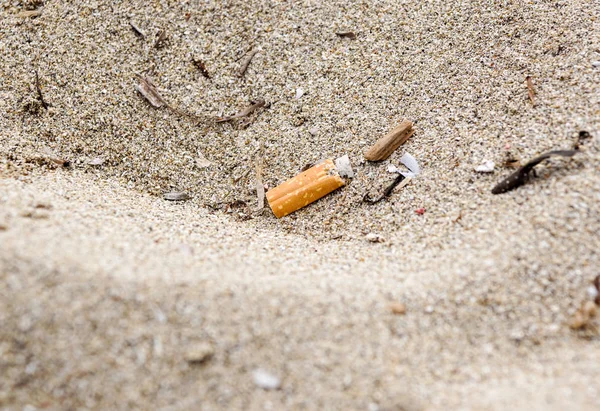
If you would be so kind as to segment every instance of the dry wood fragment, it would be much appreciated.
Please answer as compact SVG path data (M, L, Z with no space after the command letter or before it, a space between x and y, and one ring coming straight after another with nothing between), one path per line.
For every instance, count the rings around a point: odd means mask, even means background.
M335 34L340 37L343 38L348 38L352 40L356 39L357 37L355 33L353 32L336 32Z
M533 83L531 76L527 76L526 78L526 82L528 90L528 95L531 102L533 107L535 107L535 101L534 99L535 95L535 91Z
M245 73L247 69L255 54L257 54L258 50L251 50L243 59L241 63L240 67L238 71L238 76L240 77L244 76Z
M387 159L398 147L408 140L408 139L413 133L412 122L405 120L398 126L377 141L365 154L365 158L370 161L379 161Z
M345 185L344 181L339 175L332 159L328 159L303 172L291 179L268 191L266 195L270 206L276 217L280 218L289 214L317 200L335 190Z
M44 157L46 158L52 162L63 167L67 168L71 166L71 162L70 161L58 156L48 148L46 146L44 149L43 147Z
M265 190L264 185L262 179L262 171L263 167L262 160L261 158L256 164L256 186L258 205L258 210L262 210L264 207Z
M137 90L146 98L153 107L158 108L168 105L166 102L158 92L155 86L149 77L145 77L137 74L140 84L136 86Z
M252 103L252 105L244 109L238 113L234 115L221 118L216 120L217 123L225 122L244 117L250 114L259 108L265 106L265 99L260 98Z
M17 14L18 17L23 18L38 17L42 15L42 13L43 9L39 8L41 9L31 10L26 10L22 11Z

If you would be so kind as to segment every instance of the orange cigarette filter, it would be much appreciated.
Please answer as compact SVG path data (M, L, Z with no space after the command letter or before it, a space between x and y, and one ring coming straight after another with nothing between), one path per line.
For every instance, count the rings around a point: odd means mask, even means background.
M345 185L344 180L339 175L332 159L327 159L289 180L270 190L266 193L267 199L272 210L276 217L280 218L289 214L313 202L335 190Z

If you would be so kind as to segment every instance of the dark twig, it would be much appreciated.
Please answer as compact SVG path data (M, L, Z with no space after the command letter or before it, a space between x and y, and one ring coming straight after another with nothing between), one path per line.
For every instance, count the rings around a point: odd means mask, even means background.
M557 150L545 153L537 157L530 161L503 180L498 183L492 190L492 194L501 194L512 190L524 184L533 170L535 166L552 156L556 156L571 157L578 152L575 150Z
M265 100L261 98L257 99L259 100L254 101L252 105L244 109L238 113L234 115L220 118L215 121L218 123L225 122L244 117L250 114L259 108L265 106Z
M356 39L357 37L355 33L353 32L336 32L335 34L340 37L343 38L348 38L352 40Z
M369 193L365 194L363 201L368 203L373 204L377 203L390 196L395 187L396 187L406 178L401 174L399 174L396 178L385 190L383 194L379 198L375 199L371 199Z
M43 108L47 110L50 105L49 103L48 103L44 100L42 92L38 74L37 69L35 72L35 78L36 88L38 96L38 99L43 107Z

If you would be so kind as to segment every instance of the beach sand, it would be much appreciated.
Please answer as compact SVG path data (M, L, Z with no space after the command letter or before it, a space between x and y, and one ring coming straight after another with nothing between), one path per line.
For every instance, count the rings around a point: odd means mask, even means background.
M600 225L600 5L596 2L322 2L116 2L3 1L0 34L0 278L0 407L60 409L365 409L369 410L466 409L593 409L599 405L600 319L581 330L571 330L569 321L589 295L588 288L599 273ZM296 174L307 164L346 154L350 157L356 176L344 187L292 215L277 220L268 208L256 210L256 162L263 164L263 183L270 189ZM504 165L509 157L524 162L548 150L572 149L583 129L591 134L572 159L554 158L537 166L537 176L515 191L492 196L491 187L515 170ZM412 119L416 133L385 162L365 163L362 153L403 119ZM365 193L378 194L396 177L386 170L408 152L418 160L423 173L375 206L362 202ZM137 74L150 76L171 108L153 108L136 90ZM243 122L214 123L216 118L234 114L261 97L268 103ZM274 375L278 389L264 390L252 377L257 368ZM164 201L162 194L182 190L192 198L184 202ZM236 73L249 49L258 50L242 78ZM474 169L486 161L495 161L494 173L477 173ZM23 18L20 11L43 6L41 16ZM529 97L525 78L530 75L535 89L534 105ZM204 77L192 60L202 60L211 79ZM391 303L405 304L406 314L393 314ZM367 242L367 233L382 237L383 243ZM36 71L45 104L43 108L36 89ZM50 157L70 160L68 169L57 164ZM334 34L347 31L356 33L355 40ZM167 36L156 45L159 29Z

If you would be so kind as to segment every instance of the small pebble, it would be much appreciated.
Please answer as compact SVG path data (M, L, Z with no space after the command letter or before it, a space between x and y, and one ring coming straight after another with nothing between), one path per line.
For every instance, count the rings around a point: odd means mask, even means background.
M425 212L426 211L425 208L419 208L415 210L415 213L419 215L423 215Z
M402 315L406 313L406 306L403 304L398 302L394 302L389 305L389 306L393 314Z
M104 164L105 160L105 159L98 157L96 157L88 162L88 165L95 166L100 166Z
M201 364L205 362L211 358L214 354L214 348L210 344L203 342L204 343L199 343L190 347L187 351L185 358L186 361L191 364Z
M485 162L475 168L475 171L481 173L491 173L493 172L495 167L495 163L492 161L485 161Z
M592 61L592 66L598 68L596 67L600 67L600 61L594 61L593 63Z
M257 369L252 372L253 381L257 386L266 390L276 390L280 388L281 384L281 379L277 376L263 369Z
M383 236L373 233L368 233L366 236L366 240L373 243L378 243L385 242L385 238Z

